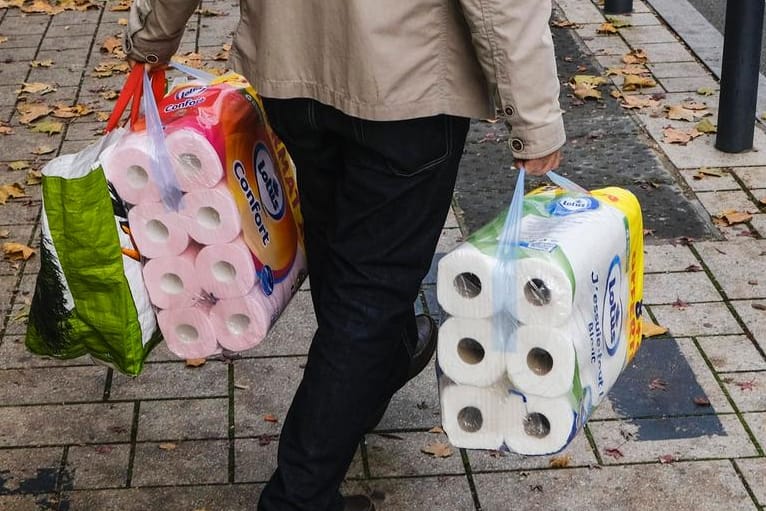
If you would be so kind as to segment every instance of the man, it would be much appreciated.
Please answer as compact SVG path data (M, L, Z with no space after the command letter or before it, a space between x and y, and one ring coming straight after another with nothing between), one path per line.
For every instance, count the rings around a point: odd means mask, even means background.
M413 304L430 263L448 210L470 118L492 118L499 107L512 127L511 148L517 163L538 176L557 167L565 137L558 99L559 87L549 26L551 0L241 0L242 17L232 45L232 66L248 78L263 97L271 124L296 162L305 228L312 297L318 324L303 377L282 428L277 470L259 498L260 511L372 511L373 503L365 496L342 497L338 491L361 438L378 423L393 393L426 366L435 348L435 325L427 316L414 317ZM124 45L130 60L163 64L176 52L186 21L197 6L196 0L135 0Z

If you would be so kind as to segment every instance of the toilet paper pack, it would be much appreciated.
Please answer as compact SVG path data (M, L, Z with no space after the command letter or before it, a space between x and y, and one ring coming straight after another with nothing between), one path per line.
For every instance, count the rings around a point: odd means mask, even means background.
M505 373L501 379L493 377L492 386L503 386L507 390L504 448L523 454L549 454L565 448L596 407L602 401L640 345L640 322L643 270L643 229L639 203L629 191L612 187L594 191L586 195L549 187L534 191L525 197L520 239L513 253L511 289L494 289L497 271L495 256L506 215L502 215L469 237L466 242L440 260L437 278L437 296L440 304L450 316L448 322L482 319L492 325L492 341L481 344L488 361L504 357ZM472 364L461 366L444 353L459 353L459 349L444 350L439 339L440 386L443 412L454 409L453 392L443 392L447 387L478 383L471 370L482 362L470 351ZM461 339L444 338L445 347L467 345L474 336L471 331L460 333ZM493 303L505 294L514 297L513 303ZM456 435L453 441L460 447L462 435ZM481 338L489 335L482 329ZM490 450L498 447L484 444Z

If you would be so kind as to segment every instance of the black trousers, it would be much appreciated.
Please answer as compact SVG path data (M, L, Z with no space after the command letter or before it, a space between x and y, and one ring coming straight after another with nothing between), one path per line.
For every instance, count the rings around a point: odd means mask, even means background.
M370 418L404 383L417 335L413 307L421 282L429 268L450 204L470 120L446 115L402 121L374 122L351 117L310 99L263 100L271 125L283 140L296 165L303 216L311 292L318 325L312 341L304 374L283 425L278 452L278 468L262 493L258 507L259 511L342 511L343 504L339 489Z

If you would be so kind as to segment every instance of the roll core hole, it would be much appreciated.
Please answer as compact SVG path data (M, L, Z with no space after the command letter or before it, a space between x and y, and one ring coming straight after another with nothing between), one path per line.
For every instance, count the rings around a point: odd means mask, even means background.
M459 358L464 362L468 364L473 365L480 363L485 358L485 351L482 345L474 339L470 338L462 338L457 345L457 350Z
M247 315L241 314L234 314L228 317L226 324L227 328L230 333L234 335L241 335L246 332L250 324L250 319Z
M221 226L221 220L219 212L214 207L206 206L198 209L196 216L197 223L207 229L214 230Z
M482 427L483 423L483 419L481 411L477 408L468 406L460 410L457 417L459 426L463 431L471 433L479 431Z
M549 304L551 301L551 292L543 280L534 277L527 282L524 288L524 295L528 302L536 306L541 306Z
M126 174L126 178L128 183L132 188L137 189L142 189L148 184L149 180L149 176L147 171L142 167L138 165L130 165L127 169Z
M524 430L527 435L541 439L546 437L550 432L550 421L542 414L536 412L527 415L524 421Z
M454 287L461 296L465 298L474 298L480 294L482 289L482 285L478 276L473 273L465 272L456 276L454 280Z
M169 237L169 231L166 225L161 221L157 219L153 219L146 223L146 233L150 240L156 243L164 243L168 241Z
M162 291L166 293L171 295L175 295L179 294L184 290L184 286L183 281L177 274L171 273L163 274L160 280L160 287Z
M212 265L212 272L213 276L218 282L228 284L234 281L237 276L237 272L235 267L229 263L225 261L218 261Z
M527 365L532 372L540 376L543 376L549 373L553 367L553 359L550 353L546 350L537 347L530 350L527 355Z
M194 154L188 153L183 153L178 156L178 158L181 164L181 168L185 175L192 177L199 174L201 170L202 166L201 160Z
M199 338L199 334L197 330L194 326L187 324L181 324L176 326L175 332L179 340L185 343L191 343L196 342Z

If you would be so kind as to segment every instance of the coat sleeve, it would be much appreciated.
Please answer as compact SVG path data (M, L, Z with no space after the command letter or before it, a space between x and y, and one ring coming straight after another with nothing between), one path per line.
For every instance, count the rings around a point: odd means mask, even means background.
M168 62L178 49L187 21L199 5L199 0L135 0L130 10L128 26L125 32L124 41L124 48L127 56L137 61L150 62Z
M545 156L559 149L566 141L561 110L558 99L560 89L557 74L553 43L549 23L552 8L550 0L459 0L464 16L469 27L478 59L486 79L495 91L502 109L511 128L511 148L515 157L521 159L531 159Z

